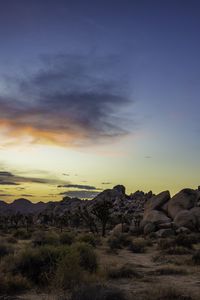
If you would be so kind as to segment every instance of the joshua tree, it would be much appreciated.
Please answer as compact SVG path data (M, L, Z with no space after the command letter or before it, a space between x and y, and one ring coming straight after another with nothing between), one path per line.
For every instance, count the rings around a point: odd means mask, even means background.
M106 230L106 226L110 218L111 214L111 210L113 206L113 203L111 201L105 200L101 200L103 201L96 202L93 207L92 210L92 214L96 216L96 218L100 221L102 228L102 236L105 236Z

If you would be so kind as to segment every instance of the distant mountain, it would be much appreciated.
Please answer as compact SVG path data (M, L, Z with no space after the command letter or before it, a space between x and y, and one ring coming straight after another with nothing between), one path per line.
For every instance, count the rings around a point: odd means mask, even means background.
M12 203L7 203L1 200L0 201L0 214L14 214L19 212L20 213L26 214L33 213L39 213L45 209L47 207L48 203L40 202L36 203L32 203L30 200L23 198L22 198L14 200Z

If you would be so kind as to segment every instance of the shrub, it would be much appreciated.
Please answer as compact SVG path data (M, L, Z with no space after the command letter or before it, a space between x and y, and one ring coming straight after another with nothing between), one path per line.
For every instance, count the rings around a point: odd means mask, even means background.
M200 265L200 250L197 250L192 257L192 260L194 264L199 265Z
M20 273L31 281L36 284L47 284L49 280L52 276L56 268L58 260L66 254L66 249L50 246L42 246L35 249L29 248L25 250L18 254L13 263L12 270L14 274Z
M167 238L169 239L160 239L158 242L158 249L163 250L165 250L171 248L175 246L175 242L174 239Z
M48 245L58 245L59 243L59 236L54 232L36 231L33 235L32 241L35 246Z
M104 286L97 284L92 284L94 285L85 286L87 285L82 286L75 290L72 294L71 300L93 300L91 299L98 300L127 300L127 299L126 295L120 290L121 289Z
M70 245L74 242L75 238L75 234L72 232L63 232L60 236L60 243L66 245Z
M144 239L140 238L136 239L129 245L129 250L135 253L144 253L146 249L145 248L147 244L147 243Z
M189 249L192 249L193 247L194 239L194 235L192 238L190 235L184 234L179 234L175 239L175 245L180 246L182 246Z
M73 249L79 253L80 265L83 269L88 271L92 273L92 272L96 272L98 266L97 257L97 256L94 250L91 245L84 243L78 243L74 245Z
M0 243L0 258L1 258L7 255L14 253L14 250L12 246L7 244L8 243Z
M6 275L2 276L1 274L0 279L0 294L8 295L12 294L16 294L24 291L30 288L30 285L26 278L25 278L20 275L13 276L11 275Z
M31 237L32 233L22 228L21 228L19 229L18 229L14 232L13 237L24 240L32 238Z
M94 247L95 247L100 244L100 239L96 237L92 234L82 234L84 235L80 235L78 239L79 242L82 242L87 243Z
M137 271L133 269L133 266L126 264L128 265L125 265L119 268L111 269L109 270L107 274L108 278L112 279L129 278L137 277L141 277L141 276Z
M130 245L131 243L131 237L129 236L125 233L123 233L116 235L112 235L108 240L108 244L111 250L120 249L123 247L126 247Z

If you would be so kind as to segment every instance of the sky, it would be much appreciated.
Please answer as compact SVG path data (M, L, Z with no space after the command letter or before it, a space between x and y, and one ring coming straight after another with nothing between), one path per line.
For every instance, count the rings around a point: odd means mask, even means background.
M185 187L196 188L200 183L199 171L200 167L200 118L200 2L196 0L165 0L161 1L151 0L111 0L107 1L77 0L28 0L9 0L0 2L0 199L8 201L22 197L27 198L34 202L42 201L59 200L66 195L84 198L91 198L104 189L112 187L117 184L125 184L128 195L137 190L159 192L169 189L172 195Z

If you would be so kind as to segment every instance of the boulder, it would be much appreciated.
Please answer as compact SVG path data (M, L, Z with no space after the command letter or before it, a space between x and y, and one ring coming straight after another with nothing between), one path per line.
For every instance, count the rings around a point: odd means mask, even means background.
M169 200L168 205L168 215L172 218L174 219L179 212L183 210L188 210L192 208L197 205L198 197L197 191L190 189L183 189Z
M171 221L172 220L163 213L163 212L156 210L150 210L149 212L144 215L143 219L140 224L141 228L144 228L146 224L151 223L155 224L156 225L157 225L165 223L170 223Z
M176 227L185 227L190 229L193 230L196 228L196 220L195 215L190 211L192 210L182 210L177 213L175 218L174 219L174 223Z
M161 210L164 205L168 202L170 198L170 194L169 191L164 191L159 194L155 196L154 196L147 201L144 207L145 211L145 213L151 210Z
M147 223L144 227L144 234L147 235L151 233L156 231L156 225L155 224L150 222L151 223Z
M196 229L200 230L200 207L195 207L191 209L190 212L195 218L196 220Z
M188 234L186 233L191 233L190 229L187 228L182 226L183 227L179 227L176 231L177 234L185 233Z
M117 236L121 234L123 232L127 232L129 228L127 224L125 224L119 223L121 224L117 224L112 230L111 232L110 230L110 234L113 235Z
M156 234L156 237L161 238L165 238L169 237L173 235L175 235L175 231L172 229L162 229L158 230L155 234Z

